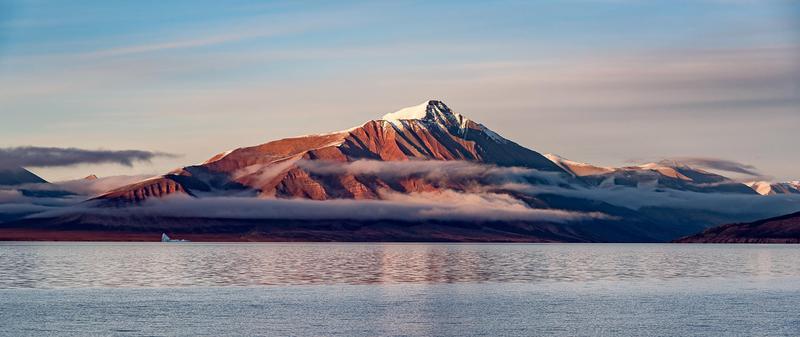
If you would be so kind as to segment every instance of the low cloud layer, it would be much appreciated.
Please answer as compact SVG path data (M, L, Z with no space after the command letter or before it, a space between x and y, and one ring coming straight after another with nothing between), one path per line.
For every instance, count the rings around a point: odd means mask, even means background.
M615 218L604 213L533 208L525 200L535 200L546 194L578 199L595 200L634 210L649 208L675 209L689 217L698 212L712 212L737 221L751 220L789 213L800 210L800 195L767 196L727 193L703 193L654 188L638 188L622 186L591 188L574 184L566 188L567 177L526 168L512 167L500 167L469 162L429 161L383 162L375 161L333 162L298 160L278 166L283 170L294 164L314 174L331 175L349 174L394 179L413 176L450 186L442 182L464 179L456 185L466 188L455 190L443 189L421 193L401 193L388 190L377 191L381 200L356 200L346 199L319 201L300 199L262 199L247 197L213 197L192 198L185 196L174 196L161 199L152 199L140 206L123 208L94 208L78 202L111 189L144 179L144 176L102 178L97 180L79 180L39 185L77 193L59 204L39 198L32 198L13 191L0 192L0 203L13 203L9 208L44 211L37 216L50 216L75 212L87 212L120 215L146 215L248 219L337 219L423 221L427 220L482 221L520 221L565 222ZM254 166L237 174L255 175L260 179L272 179L280 171L271 166L265 167ZM704 161L710 166L722 167L720 163ZM37 206L25 207L26 202Z
M530 208L509 196L489 193L481 194L465 194L451 191L440 193L415 193L407 195L390 195L384 200L362 200L342 199L322 201L303 199L265 199L234 197L221 197L193 198L185 196L172 196L161 199L150 200L139 207L118 209L82 207L57 210L43 213L36 216L47 217L78 211L97 214L132 215L223 218L234 219L297 219L304 220L329 219L419 221L431 220L454 221L528 221L561 222L611 218L603 214Z
M618 186L611 188L583 188L567 189L556 186L539 186L523 184L506 184L502 188L534 196L544 194L553 194L563 196L601 201L617 206L638 210L648 207L695 211L705 211L748 219L752 217L763 218L792 213L800 210L800 194L788 194L764 196L758 195L731 193L704 193L666 189L644 189L622 186Z
M95 179L81 179L58 182L54 183L58 188L81 195L90 196L95 196L123 186L135 183L151 177L150 175L134 175L130 176L123 175L119 176L103 177Z
M18 214L28 214L42 212L52 210L64 209L66 207L75 205L86 199L82 196L74 195L49 196L46 194L35 196L29 194L30 191L39 192L43 192L54 191L53 186L46 184L33 184L20 187L21 189L12 188L0 189L0 222L9 215Z
M140 206L121 209L99 209L83 205L42 213L41 217L73 212L106 213L139 215L143 214L184 217L249 218L387 220L410 221L438 220L475 221L529 221L562 222L612 218L602 213L580 212L532 208L522 201L507 194L493 192L491 187L509 183L527 183L531 177L538 181L560 182L561 177L557 174L516 167L500 167L469 162L424 161L386 162L365 160L348 163L300 160L277 166L288 170L288 165L295 164L311 173L324 175L333 174L373 175L385 179L395 179L412 176L421 177L429 181L443 182L448 180L467 179L481 181L484 187L473 189L468 192L451 190L409 194L383 190L378 192L381 200L329 200L325 201L245 198L241 197L214 197L192 198L181 196L174 196L162 199L152 199ZM82 179L52 184L58 188L85 196L92 196L146 178L142 176L123 176L88 180ZM260 179L269 179L280 172L271 166L264 168L254 166L236 173L240 175L256 174Z
M352 162L346 162L299 160L296 165L312 173L336 175L343 174L376 176L383 179L393 179L405 177L419 176L432 181L449 180L467 178L480 179L489 183L497 183L509 181L523 181L527 178L535 178L552 183L560 182L564 179L559 173L538 171L534 169L519 167L502 167L465 161L440 161L436 160L414 161L397 161L391 162L371 160L360 160Z
M144 175L120 176L104 177L96 179L81 179L51 183L41 183L25 184L0 188L0 222L5 218L15 214L28 214L63 209L78 205L89 198L96 196L108 191L145 179L149 177Z
M296 166L312 174L325 176L330 175L336 176L345 175L376 177L386 181L413 177L445 185L449 182L467 179L482 185L492 186L511 182L528 183L534 181L550 184L556 184L567 183L563 174L555 172L545 172L523 167L503 167L466 161L419 160L399 161L358 160L351 162L344 162L320 160L309 160L294 158L279 163L259 164L248 166L233 173L232 178L236 180L247 180L250 184L258 186L266 184L293 167Z
M0 167L50 167L69 166L81 164L106 164L110 163L128 166L132 166L134 162L148 162L157 157L176 157L176 155L166 153L137 150L90 150L74 148L40 147L27 146L21 147L0 148Z

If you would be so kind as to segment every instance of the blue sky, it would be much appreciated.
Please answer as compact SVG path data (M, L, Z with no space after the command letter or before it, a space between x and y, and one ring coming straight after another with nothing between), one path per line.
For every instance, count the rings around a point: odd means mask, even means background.
M752 164L777 180L800 179L800 157L795 146L800 142L800 1L576 1L395 1L389 2L219 1L0 1L0 147L26 145L116 149L141 149L181 154L181 158L165 158L132 167L110 165L33 169L50 180L76 178L92 173L100 175L158 173L203 160L225 150L289 136L345 129L430 98L442 99L456 110L529 148L606 166L683 156L722 158Z

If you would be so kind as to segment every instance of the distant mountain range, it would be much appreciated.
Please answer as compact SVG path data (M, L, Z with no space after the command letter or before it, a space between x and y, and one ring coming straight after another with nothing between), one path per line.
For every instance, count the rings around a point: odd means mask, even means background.
M108 239L110 231L119 234L120 239L140 237L143 232L169 232L188 238L231 240L283 241L511 241L530 242L667 241L728 222L746 221L800 210L800 199L777 199L758 194L797 193L797 187L764 187L758 184L745 185L723 176L678 162L662 162L618 168L596 166L530 150L461 115L439 101L433 100L389 114L348 130L283 139L223 152L198 165L189 166L100 193L86 201L0 224L9 233L25 238L27 229L39 231L81 231ZM2 171L0 178L12 184L45 182L23 173L6 174ZM84 183L101 186L93 176Z
M773 183L762 181L758 181L754 182L749 182L745 184L761 195L793 194L800 194L800 181L782 182L777 183Z
M620 186L671 189L707 193L731 193L754 194L754 190L748 186L720 175L709 172L674 161L669 161L617 168L603 167L568 160L553 154L544 155L574 177L579 177L584 181L596 187L606 187Z

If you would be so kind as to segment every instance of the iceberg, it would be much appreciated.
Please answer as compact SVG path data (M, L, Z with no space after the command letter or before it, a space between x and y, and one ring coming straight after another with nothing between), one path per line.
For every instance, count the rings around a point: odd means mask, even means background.
M181 239L173 239L164 233L162 233L161 240L161 242L190 242L189 240Z

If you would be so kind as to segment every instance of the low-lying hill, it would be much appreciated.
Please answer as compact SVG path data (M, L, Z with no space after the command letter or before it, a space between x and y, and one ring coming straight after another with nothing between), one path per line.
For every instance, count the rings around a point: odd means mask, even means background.
M698 234L686 237L676 240L676 242L685 243L800 243L800 212L748 223L731 224L714 227L706 230Z

